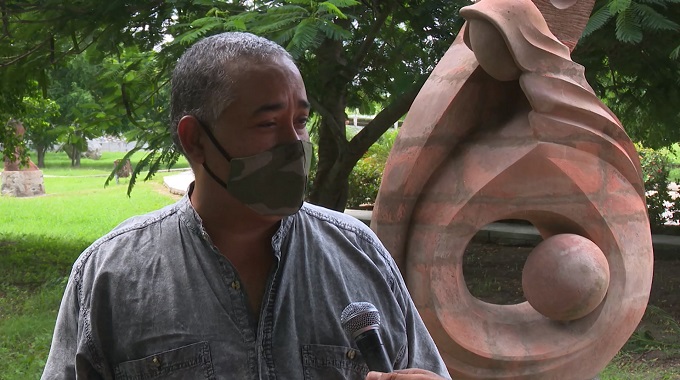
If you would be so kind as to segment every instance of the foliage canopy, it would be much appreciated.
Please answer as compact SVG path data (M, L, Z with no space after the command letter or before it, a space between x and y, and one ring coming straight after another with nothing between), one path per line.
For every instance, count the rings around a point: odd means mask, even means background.
M201 38L224 31L248 31L272 39L285 47L295 58L304 77L313 111L318 115L318 166L311 201L341 210L347 200L349 176L355 164L390 126L406 113L422 84L455 37L463 22L458 15L459 8L469 4L469 0L388 0L384 1L330 0L324 1L302 0L157 0L141 3L128 0L99 1L95 0L0 0L0 118L23 117L24 97L31 94L30 83L37 83L42 95L58 102L62 113L54 123L71 129L71 135L85 137L106 133L121 134L141 143L135 150L150 149L151 153L135 169L136 173L174 163L178 157L166 129L169 75L173 64L186 47ZM586 32L573 55L574 60L584 65L591 85L622 120L632 138L654 148L680 140L679 116L680 102L680 37L680 0L598 0ZM349 139L345 128L346 108L376 115L372 123ZM74 77L80 71L85 75Z

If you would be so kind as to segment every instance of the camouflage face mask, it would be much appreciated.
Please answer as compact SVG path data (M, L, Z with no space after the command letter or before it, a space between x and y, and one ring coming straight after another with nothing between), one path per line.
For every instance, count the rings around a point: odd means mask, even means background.
M282 144L256 155L242 158L232 158L217 141L209 129L201 123L211 141L230 164L229 177L226 182L219 177L204 163L203 167L210 176L238 200L261 215L287 216L296 213L302 206L312 155L312 143L299 140L292 143Z

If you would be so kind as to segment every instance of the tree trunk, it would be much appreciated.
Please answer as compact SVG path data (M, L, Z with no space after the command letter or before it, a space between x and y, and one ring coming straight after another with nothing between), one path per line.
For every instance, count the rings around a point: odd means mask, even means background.
M386 107L360 132L349 142L346 136L346 123L347 92L353 90L353 82L356 76L365 65L364 60L369 50L374 48L377 36L393 8L394 4L390 3L381 9L375 1L373 10L377 15L373 25L352 60L345 56L347 52L341 41L324 40L318 51L317 60L325 63L319 69L318 81L312 85L318 98L310 100L312 107L323 117L319 129L319 157L316 176L310 198L310 202L335 210L344 211L347 202L349 189L348 180L354 166L385 131L407 112L416 95L424 83L425 77L415 78L412 88L404 93L394 96ZM337 20L338 25L349 29L349 20Z
M310 194L310 202L329 208L337 210L344 210L348 192L347 177L344 182L337 179L337 164L343 155L347 145L346 130L346 118L345 109L347 105L346 91L352 79L338 74L344 69L344 48L340 41L325 40L319 50L319 60L330 63L322 67L319 82L312 84L316 89L319 98L309 97L313 107L320 115L318 158L317 170L313 188Z
M47 148L44 146L36 146L37 157L37 161L38 161L37 165L40 169L45 168L45 155Z
M310 202L325 207L339 211L344 211L348 197L348 180L353 168L368 150L400 117L406 113L426 80L426 75L415 79L412 87L408 90L391 98L387 106L365 127L349 142L343 139L338 142L339 138L337 133L333 133L332 128L341 127L343 136L345 132L345 116L344 111L346 104L344 94L328 97L337 101L334 105L324 104L320 106L325 111L319 131L319 159L314 188L310 196Z
M319 137L318 162L316 176L314 181L315 185L310 195L310 202L336 210L344 210L348 192L347 177L344 182L337 180L337 174L333 173L339 171L338 163L341 159L347 143L346 139L337 135L346 136L345 120L346 116L344 111L346 104L344 95L337 94L328 99L333 99L335 104L323 104L324 109L329 112L322 119L319 129ZM329 188L328 184L329 180L333 187Z
M73 146L71 161L71 166L74 167L80 167L80 159L81 154L80 150Z
M314 190L314 194L316 198L311 201L314 203L332 209L339 211L344 211L347 201L349 188L348 183L348 179L355 165L358 160L343 159L342 157L338 157L332 164L330 169L323 173L323 177L317 176L317 185Z

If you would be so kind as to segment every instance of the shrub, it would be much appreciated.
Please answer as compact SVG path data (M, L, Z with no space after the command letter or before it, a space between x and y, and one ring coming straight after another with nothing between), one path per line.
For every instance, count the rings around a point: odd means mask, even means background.
M646 194L646 200L650 224L653 230L658 230L668 223L677 223L680 218L680 201L674 200L668 190L671 164L670 160L667 155L660 151L637 146L640 157Z
M349 177L349 191L348 195L347 208L354 209L367 208L371 208L377 197L379 188L381 181L384 164L380 165L374 161L364 158L357 163Z
M357 164L353 170L349 177L349 188L347 208L371 208L377 197L386 161L388 157L397 135L397 130L391 129L382 135Z
M670 182L670 171L673 165L665 151L646 148L640 145L636 145L640 158L646 195L647 209L651 227L654 232L660 232L668 224L677 224L680 220L680 198L674 200L668 190ZM349 191L347 208L372 208L378 193L386 160L396 137L397 131L391 130L383 135L357 164L354 168L349 178Z

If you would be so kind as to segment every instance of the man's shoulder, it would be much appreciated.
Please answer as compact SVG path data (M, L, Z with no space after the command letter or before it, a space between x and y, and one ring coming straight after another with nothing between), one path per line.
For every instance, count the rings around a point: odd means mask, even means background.
M376 238L373 232L366 224L355 217L341 212L305 202L300 211L307 216L317 220L322 223L328 224L336 228L349 230L350 231L369 235L372 239Z
M382 262L391 261L391 257L376 234L363 222L351 215L329 209L316 205L305 203L300 211L300 217L306 226L304 234L322 235L306 241L312 240L327 243L331 242L335 246L341 246L344 244L348 244L360 250L366 255L370 256L373 260ZM345 251L351 251L347 245ZM312 235L305 235L308 237Z
M174 217L179 217L179 202L145 214L131 217L122 222L106 234L98 239L82 252L74 264L73 269L76 277L82 276L82 272L87 268L99 267L106 264L112 270L116 262L130 265L135 259L140 257L139 252L142 245L153 245L154 240L160 236L160 224Z

